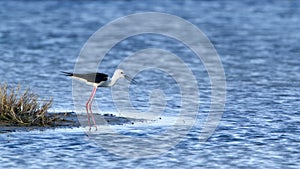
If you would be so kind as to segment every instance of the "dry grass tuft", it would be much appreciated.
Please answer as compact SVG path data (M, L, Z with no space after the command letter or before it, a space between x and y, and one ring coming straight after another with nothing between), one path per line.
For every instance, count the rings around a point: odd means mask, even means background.
M0 122L5 123L26 126L47 126L55 123L58 117L48 115L47 110L51 107L52 103L52 99L42 104L38 102L39 99L37 95L33 93L28 87L23 93L19 84L18 87L10 87L5 83L0 86Z

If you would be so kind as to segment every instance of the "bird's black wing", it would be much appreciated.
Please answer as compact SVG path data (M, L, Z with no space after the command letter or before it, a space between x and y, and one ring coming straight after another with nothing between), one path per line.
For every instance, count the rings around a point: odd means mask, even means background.
M100 73L96 73L80 74L76 74L65 72L61 72L65 74L63 75L69 76L73 76L80 79L84 80L88 80L86 81L94 83L99 83L103 81L107 81L108 79L108 75L106 74Z
M73 73L72 73L61 71L61 73L62 73L66 76L73 76Z
M89 82L95 83L99 83L103 81L107 81L108 80L108 76L107 74L99 73L89 73L87 74L73 74L73 76L87 80Z

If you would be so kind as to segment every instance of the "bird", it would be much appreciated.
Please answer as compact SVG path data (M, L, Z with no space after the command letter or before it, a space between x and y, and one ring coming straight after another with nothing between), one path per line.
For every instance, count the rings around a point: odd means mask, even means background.
M136 85L136 81L132 78L130 76L126 75L122 69L116 69L112 77L110 77L106 74L97 72L98 73L90 73L84 74L72 73L61 71L64 75L86 83L86 84L94 87L92 92L87 102L86 103L86 111L88 119L89 130L91 130L91 123L90 119L92 118L93 124L96 130L97 130L97 126L95 120L92 110L92 105L94 97L98 87L111 87L115 85L117 81L121 78L124 78Z

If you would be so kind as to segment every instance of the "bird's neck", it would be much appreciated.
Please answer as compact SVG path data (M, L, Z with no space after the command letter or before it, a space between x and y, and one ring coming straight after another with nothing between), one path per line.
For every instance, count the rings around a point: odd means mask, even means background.
M111 86L115 85L115 84L119 78L115 76L113 76L110 81L109 86Z

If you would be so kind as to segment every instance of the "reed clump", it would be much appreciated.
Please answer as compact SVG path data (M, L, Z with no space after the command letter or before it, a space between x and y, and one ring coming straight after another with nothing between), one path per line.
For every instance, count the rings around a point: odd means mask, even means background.
M40 104L38 95L34 93L28 88L23 91L21 90L21 86L19 85L16 87L10 87L5 83L0 85L0 122L6 124L14 125L29 126L46 126L54 124L57 119L57 117L48 114L47 110L51 107L52 103L52 99L46 101L42 101L44 102Z

